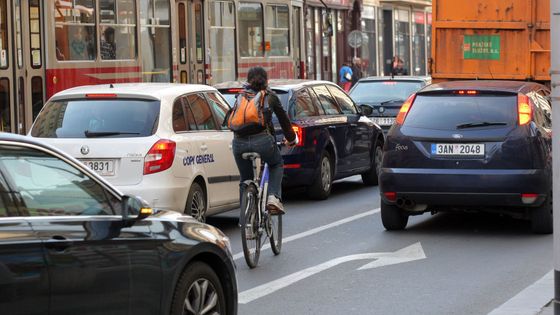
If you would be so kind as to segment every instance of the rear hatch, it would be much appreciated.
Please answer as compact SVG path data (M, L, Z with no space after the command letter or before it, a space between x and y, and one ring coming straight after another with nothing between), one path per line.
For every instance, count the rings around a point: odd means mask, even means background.
M133 98L95 99L78 98L74 99L53 100L47 103L37 118L30 132L31 136L36 137L59 148L80 160L115 185L134 185L141 182L143 174L144 158L151 147L158 139L154 134L158 124L160 105L159 100L131 99Z
M402 126L396 126L389 132L389 139L395 147L395 158L398 158L399 167L410 168L486 169L526 169L532 167L530 138L528 136L528 129L518 124L518 95L513 93L467 91L453 91L441 92L432 93L421 93L417 95L408 113Z

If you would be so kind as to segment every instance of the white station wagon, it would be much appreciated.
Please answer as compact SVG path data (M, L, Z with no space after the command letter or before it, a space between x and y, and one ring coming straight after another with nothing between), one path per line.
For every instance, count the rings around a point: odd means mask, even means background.
M30 136L40 138L77 158L125 193L140 196L156 208L179 211L191 215L202 222L207 216L238 207L239 199L238 187L239 175L231 150L233 134L221 125L229 106L215 88L203 85L140 83L89 86L78 87L57 93L45 105L32 126Z

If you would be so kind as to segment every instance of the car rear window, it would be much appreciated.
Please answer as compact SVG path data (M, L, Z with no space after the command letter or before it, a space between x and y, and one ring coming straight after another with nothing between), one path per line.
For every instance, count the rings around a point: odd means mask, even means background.
M104 137L122 138L127 137L143 137L152 135L157 128L160 106L160 102L156 100L123 99L97 100L78 99L76 100L60 100L47 103L36 120L31 131L31 136L45 138L71 138Z
M458 126L468 124L479 124L484 122L495 123L495 126L487 126L484 128L495 128L515 124L517 117L517 95L476 95L472 96L452 95L444 94L446 95L418 95L415 100L405 120L404 125L411 127L444 130L456 130Z
M350 96L357 104L378 103L390 101L400 101L404 102L411 94L419 90L424 85L420 82L414 81L364 81L356 84L354 88L350 92Z

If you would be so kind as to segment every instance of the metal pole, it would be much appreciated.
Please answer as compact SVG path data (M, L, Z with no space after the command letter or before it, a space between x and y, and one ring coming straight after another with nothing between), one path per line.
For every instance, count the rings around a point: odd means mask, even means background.
M553 159L553 195L553 199L557 202L553 202L554 240L553 244L554 258L554 315L560 315L560 136L560 43L560 1L556 0L550 0L551 16L550 24L551 46L551 80L552 96L553 136L553 152L558 156Z

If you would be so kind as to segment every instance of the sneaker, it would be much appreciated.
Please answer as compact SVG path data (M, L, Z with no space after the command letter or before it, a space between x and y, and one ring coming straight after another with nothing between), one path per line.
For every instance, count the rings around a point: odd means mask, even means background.
M281 215L285 214L282 203L276 196L272 195L271 194L268 198L267 203L267 210L269 211L270 215Z

